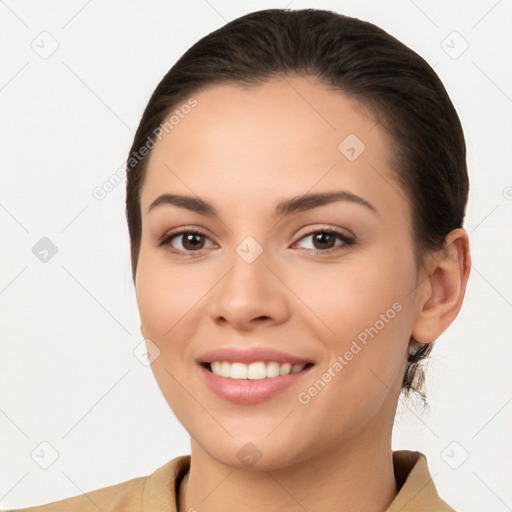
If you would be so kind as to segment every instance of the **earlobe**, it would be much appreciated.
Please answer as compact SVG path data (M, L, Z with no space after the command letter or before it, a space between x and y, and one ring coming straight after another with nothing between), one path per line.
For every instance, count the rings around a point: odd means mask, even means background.
M458 228L449 233L445 240L445 245L443 249L432 254L428 265L428 274L421 286L418 295L417 313L413 328L412 335L415 340L422 343L429 343L436 340L447 328L457 316L461 308L470 271L471 266L468 235L464 229Z

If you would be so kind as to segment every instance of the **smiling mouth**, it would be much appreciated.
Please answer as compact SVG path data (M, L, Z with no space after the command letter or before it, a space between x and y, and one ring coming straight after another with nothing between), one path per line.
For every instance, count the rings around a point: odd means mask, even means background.
M259 380L278 377L301 372L305 369L311 367L314 363L297 364L285 363L281 363L274 361L258 361L248 364L240 362L216 361L200 363L205 369L218 376L238 380L242 379Z

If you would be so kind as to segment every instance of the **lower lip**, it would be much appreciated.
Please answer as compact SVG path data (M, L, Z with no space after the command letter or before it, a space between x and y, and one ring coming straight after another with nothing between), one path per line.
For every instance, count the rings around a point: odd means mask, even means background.
M220 397L231 402L242 404L252 404L264 401L273 397L282 391L292 386L305 376L313 366L309 366L297 373L262 379L233 379L217 375L200 365L199 368L210 389Z

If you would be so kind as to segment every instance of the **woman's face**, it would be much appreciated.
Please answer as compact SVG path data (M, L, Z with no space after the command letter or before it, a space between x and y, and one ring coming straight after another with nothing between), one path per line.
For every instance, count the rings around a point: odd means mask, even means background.
M215 85L194 95L197 106L180 110L179 122L159 139L151 154L141 195L142 235L136 278L136 291L142 331L154 360L151 366L163 395L182 424L205 453L226 465L241 467L256 461L261 469L284 467L319 456L336 456L390 433L408 353L408 342L418 314L421 273L415 266L409 205L390 165L395 145L378 123L351 98L304 78L290 77L250 88L234 85ZM208 203L214 214L163 201L149 209L162 194L181 195ZM321 205L308 195L342 192L338 198ZM174 235L158 245L165 235ZM209 371L211 361L217 374ZM200 235L182 233L200 231Z

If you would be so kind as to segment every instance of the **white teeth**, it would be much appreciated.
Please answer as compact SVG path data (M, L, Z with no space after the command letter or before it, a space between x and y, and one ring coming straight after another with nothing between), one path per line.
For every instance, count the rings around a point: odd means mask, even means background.
M291 369L291 374L296 373L302 370L305 366L305 364L295 364L297 365L293 365Z
M232 364L231 363L231 368L230 377L233 379L247 379L248 367L246 364L236 362Z
M281 364L277 362L273 362L265 363L261 361L252 363L248 365L240 362L236 362L232 363L224 361L214 361L210 363L211 371L215 374L224 377L228 377L234 379L245 379L258 380L270 377L274 377L296 373L301 371L306 365L304 364L297 364L285 363Z
M266 367L265 363L261 362L256 362L249 365L248 366L247 374L247 378L250 379L256 380L266 378Z
M280 375L280 364L276 362L271 362L267 364L266 371L266 376L269 377L276 377Z
M280 365L280 375L286 375L290 373L291 371L292 365L289 363L285 363Z
M223 362L221 363L220 374L218 374L224 377L230 377L231 369L231 364L228 362Z

